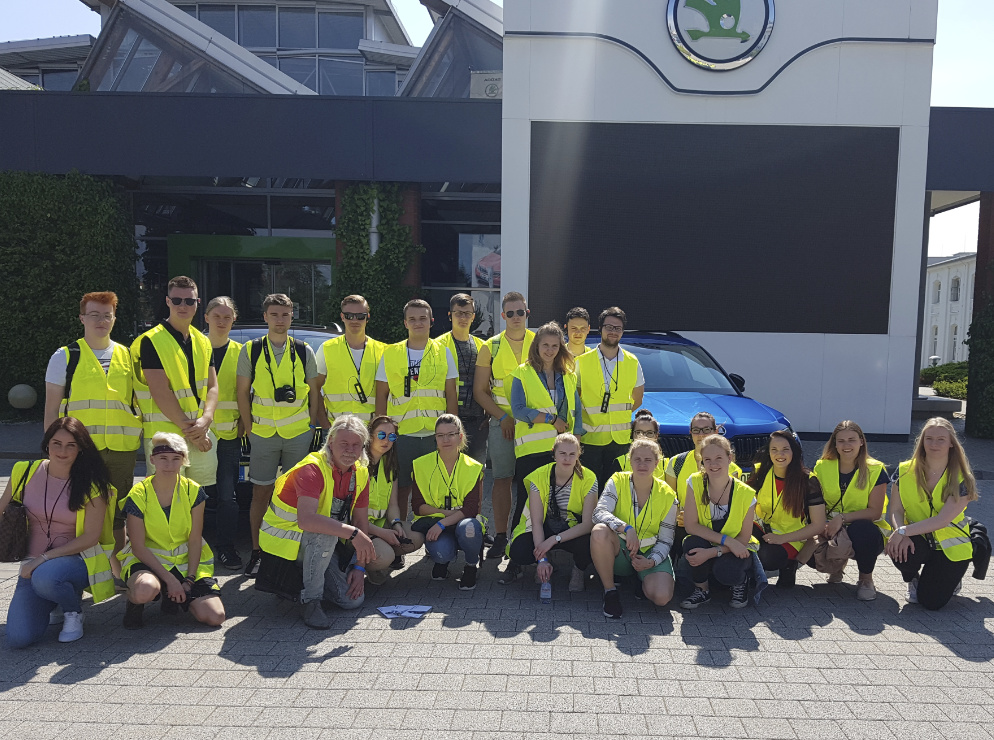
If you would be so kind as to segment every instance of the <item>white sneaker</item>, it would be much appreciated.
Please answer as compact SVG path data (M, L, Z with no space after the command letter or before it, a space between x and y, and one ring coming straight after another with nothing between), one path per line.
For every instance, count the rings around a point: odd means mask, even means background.
M63 643L71 642L80 639L83 635L83 616L81 612L65 612L63 627L59 636L59 641Z
M57 606L50 612L49 619L49 625L58 625L63 623L64 617L61 607Z
M917 593L918 579L916 576L912 581L908 583L908 587L907 602L914 604L918 603Z

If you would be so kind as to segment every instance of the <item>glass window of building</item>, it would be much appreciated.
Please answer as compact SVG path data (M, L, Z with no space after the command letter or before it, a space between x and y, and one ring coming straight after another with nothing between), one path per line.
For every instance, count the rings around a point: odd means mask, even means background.
M161 54L161 50L147 38L141 40L132 58L123 72L117 86L118 90L140 91L144 89L152 71Z
M371 96L395 96L397 87L396 76L396 71L367 71L366 76L366 95Z
M320 78L319 95L340 95L363 96L363 62L328 58L323 57L319 59Z
M238 6L238 17L239 44L247 48L277 48L277 41L276 6Z
M316 48L316 14L313 8L281 8L279 10L279 47L285 49L311 49Z
M180 10L194 17L197 17L197 12L196 5L176 5L175 7Z
M232 41L237 41L235 5L200 5L199 10L199 20L211 28L221 33Z
M316 74L316 59L311 55L310 57L291 57L279 58L278 69L292 78L316 92L318 92Z
M45 90L54 91L67 91L72 89L78 76L78 70L44 70L41 76L41 85Z
M950 291L950 302L958 302L960 298L960 279L957 277L952 280Z
M343 49L356 50L360 41L364 36L364 17L362 13L335 13L323 12L318 14L318 27L319 47L325 49Z

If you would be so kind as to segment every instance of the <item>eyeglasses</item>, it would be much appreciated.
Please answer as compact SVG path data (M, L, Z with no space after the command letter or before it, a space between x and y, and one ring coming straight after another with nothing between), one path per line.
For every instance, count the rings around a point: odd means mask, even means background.
M518 310L505 311L505 316L509 318L513 316L519 316L519 317L528 315L531 312L527 309L516 309Z
M169 297L168 300L175 306L179 306L184 303L188 306L198 305L201 301L197 298L191 298Z
M112 313L102 313L90 312L83 315L89 320L94 321L113 321L116 316Z
M454 317L462 319L471 318L475 317L475 311L456 311L452 313Z
M398 435L395 433L387 433L381 430L376 433L376 437L380 440L388 439L392 442L394 442L398 439Z
M357 313L343 312L343 315L346 320L357 321L365 321L368 317L368 313Z
M602 325L600 330L612 333L620 333L624 331L624 327L616 325Z
M715 427L691 427L690 430L691 434L707 434L715 432Z
M436 433L435 436L438 441L444 441L451 440L460 436L461 436L461 432L452 432L450 433Z
M643 437L653 439L657 436L657 433L651 430L636 430L632 433L634 438Z

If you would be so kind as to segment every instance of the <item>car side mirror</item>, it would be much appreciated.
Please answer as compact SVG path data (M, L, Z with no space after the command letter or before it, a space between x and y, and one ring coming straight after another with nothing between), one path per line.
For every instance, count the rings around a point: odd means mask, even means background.
M729 374L729 378L740 394L745 392L745 381L743 377L737 374L731 373L733 374Z

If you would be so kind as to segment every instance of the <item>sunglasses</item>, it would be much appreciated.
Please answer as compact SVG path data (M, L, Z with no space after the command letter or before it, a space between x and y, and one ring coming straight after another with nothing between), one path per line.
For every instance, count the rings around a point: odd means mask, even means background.
M394 442L398 439L398 435L395 433L388 433L384 431L380 430L376 434L377 439L382 440L389 439L389 441Z
M366 320L368 316L368 313L355 313L343 312L343 315L346 320L361 321Z
M168 299L173 305L177 306L181 305L185 303L187 306L191 306L198 305L201 301L197 298L189 298L169 297Z
M519 309L517 310L506 311L505 314L506 317L519 316L519 317L529 315L530 311L526 309Z

